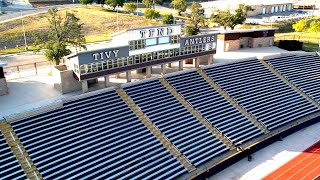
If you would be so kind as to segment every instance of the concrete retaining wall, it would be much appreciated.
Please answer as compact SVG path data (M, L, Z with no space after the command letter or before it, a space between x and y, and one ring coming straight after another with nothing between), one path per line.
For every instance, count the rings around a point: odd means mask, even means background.
M62 100L57 102L53 102L55 103L50 104L37 108L28 111L15 114L5 117L6 121L10 122L11 121L21 120L21 119L36 115L42 113L58 108L63 106Z
M9 93L7 85L6 80L5 78L0 78L0 96L3 95L5 95Z
M260 38L252 38L252 48L265 47L273 46L274 44L274 37L262 37Z
M277 58L288 56L296 55L297 57L297 55L300 56L312 55L316 55L316 53L314 52L289 52L285 53L280 53L275 55L271 55L258 57L258 59L262 59L267 60Z
M52 71L52 74L54 78L54 88L61 92L63 94L69 93L71 92L80 91L82 88L82 84L73 77L73 71L71 70L67 70L67 67L64 65L60 65L62 66L55 66Z

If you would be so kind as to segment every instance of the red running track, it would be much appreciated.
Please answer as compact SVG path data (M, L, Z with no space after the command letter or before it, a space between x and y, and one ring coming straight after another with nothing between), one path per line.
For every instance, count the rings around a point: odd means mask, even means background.
M300 154L296 157L285 164L278 169L263 178L263 180L296 180L311 180L320 178L320 141L319 141L313 145Z

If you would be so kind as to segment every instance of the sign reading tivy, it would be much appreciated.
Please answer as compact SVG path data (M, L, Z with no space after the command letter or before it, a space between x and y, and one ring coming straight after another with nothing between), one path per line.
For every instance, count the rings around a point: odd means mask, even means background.
M117 50L111 50L97 53L93 53L92 55L96 61L99 60L110 59L112 57L116 58L118 57L119 49L115 49Z
M102 49L94 51L86 51L78 53L79 64L82 65L80 64L94 63L100 61L104 61L112 59L120 58L129 56L129 46L120 46L122 47L108 48Z
M190 46L197 45L201 44L212 43L217 41L217 37L216 34L207 34L205 35L192 36L186 37L181 37L180 42L180 47Z

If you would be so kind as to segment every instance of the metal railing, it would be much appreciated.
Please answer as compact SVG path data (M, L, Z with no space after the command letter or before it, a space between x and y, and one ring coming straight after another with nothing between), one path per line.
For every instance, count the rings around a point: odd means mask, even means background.
M218 133L230 142L233 143L230 139L226 136L215 126L211 123L210 122L210 121L199 113L197 112L199 112L196 107L192 106L192 104L179 92L172 86L171 86L178 94L179 95L187 102L189 106L190 106L203 118L206 122L207 123L211 125L214 129L218 131ZM168 82L169 86L170 85L168 81L167 81L165 77L162 76L164 80Z
M238 102L235 98L231 98L233 97L225 90L224 91L227 95L228 97L229 95L229 98L233 99L236 103L238 105L247 113L251 116L257 121L261 124L267 129L269 129L266 127L268 126L264 124L264 123L251 113L243 106L239 103ZM217 86L221 89L222 89L220 85L218 83L214 82L212 83L216 83Z
M12 66L4 66L3 68L6 79L16 79L24 77L33 76L41 74L46 74L50 71L49 70L48 68L52 67L52 63L48 61L41 61L39 62L31 63Z
M27 158L26 156L25 158L25 153L23 152L21 147L20 146L17 142L11 130L9 130L9 131L11 138L15 143L15 144L17 147L21 155L24 159L27 164L31 170L34 177L38 180L40 180L38 176L35 171L32 170L32 166L28 159Z
M138 111L139 111L144 115L142 116L148 120L148 121L152 123L154 129L160 133L161 135L165 140L166 141L170 143L170 144L176 152L180 152L178 153L183 156L188 162L188 163L192 165L190 161L185 155L181 153L177 147L170 141L164 133L162 133L160 129L154 124L152 120L148 118L138 105L136 105ZM127 96L128 100L134 102L130 96L128 94Z

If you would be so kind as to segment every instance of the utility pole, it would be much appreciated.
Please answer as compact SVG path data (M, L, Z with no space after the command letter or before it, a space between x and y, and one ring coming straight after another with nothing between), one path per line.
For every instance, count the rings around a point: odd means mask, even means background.
M21 13L22 26L23 30L24 38L25 47L25 51L29 50L28 49L26 35L24 26L24 22L22 16L22 11L20 11Z

